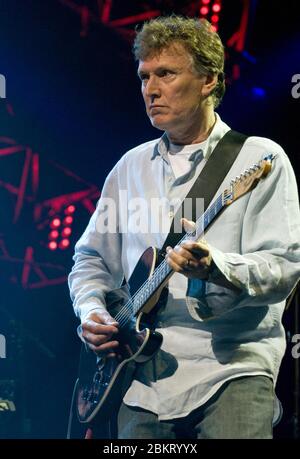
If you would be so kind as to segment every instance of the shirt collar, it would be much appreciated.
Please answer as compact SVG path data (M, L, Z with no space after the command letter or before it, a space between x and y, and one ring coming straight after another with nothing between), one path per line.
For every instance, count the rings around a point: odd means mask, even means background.
M153 154L151 158L151 160L155 159L158 156L162 156L163 158L167 155L169 147L169 141L166 132L164 132L164 133L162 136L155 145L153 150Z
M220 116L215 112L216 121L214 126L208 138L203 151L204 160L208 160L212 152L221 138L230 130L229 126L221 120ZM153 151L152 155L151 160L155 159L158 155L165 159L168 152L169 146L169 141L166 133L165 132L155 145Z

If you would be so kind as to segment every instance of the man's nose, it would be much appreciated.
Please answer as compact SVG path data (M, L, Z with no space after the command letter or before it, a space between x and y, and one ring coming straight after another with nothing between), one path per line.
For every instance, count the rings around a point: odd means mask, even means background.
M145 89L145 94L146 96L151 98L160 96L160 87L159 82L156 76L150 76L147 82Z

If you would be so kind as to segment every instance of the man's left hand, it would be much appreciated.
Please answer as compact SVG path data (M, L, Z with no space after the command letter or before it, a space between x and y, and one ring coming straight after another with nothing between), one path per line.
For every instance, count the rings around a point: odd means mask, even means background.
M213 261L208 245L204 240L200 240L199 242L189 241L184 242L180 245L174 247L174 249L167 247L166 252L167 252L166 259L169 265L174 271L182 274L189 278L207 279L212 267Z

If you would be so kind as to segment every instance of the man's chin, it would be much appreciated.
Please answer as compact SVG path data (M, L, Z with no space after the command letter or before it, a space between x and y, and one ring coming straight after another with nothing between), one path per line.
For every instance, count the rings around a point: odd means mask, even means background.
M158 119L158 117L150 117L150 121L153 127L157 128L157 129L165 131L168 127L168 123L164 122L163 121Z

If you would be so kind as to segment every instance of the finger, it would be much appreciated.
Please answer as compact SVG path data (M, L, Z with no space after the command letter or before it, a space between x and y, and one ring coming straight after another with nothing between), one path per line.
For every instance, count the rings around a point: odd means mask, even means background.
M176 245L174 249L167 249L167 254L166 256L167 260L171 260L178 264L182 264L185 265L187 264L187 260L184 258L180 252L180 247Z
M91 311L89 315L86 318L87 321L90 320L100 324L111 325L118 326L118 322L106 311L102 311L100 312L96 310L95 311Z
M107 342L112 338L112 334L106 335L100 334L102 335L97 335L90 332L86 332L86 330L82 335L85 341L89 343L97 346Z
M89 348L98 354L104 354L109 353L117 349L119 345L119 342L117 341L112 341L99 345L95 345L91 343L88 343Z
M185 270L173 260L169 258L168 260L167 258L167 261L169 265L173 271L182 273Z
M92 320L88 320L82 323L82 328L83 332L87 331L92 333L96 335L98 334L100 335L104 334L105 335L114 334L118 332L118 328L117 327L113 325L109 325L101 324L97 323Z
M166 256L166 260L169 265L174 271L182 273L191 268L188 267L188 260L185 258L177 254L173 251L172 254Z
M177 254L184 258L191 263L191 262L196 263L198 262L199 257L196 257L192 252L181 245L179 246L175 246L175 248L174 249L169 251L168 255L169 255L172 257L176 257Z
M196 228L196 224L192 221L185 218L181 218L180 220L183 227L186 232L194 232Z
M118 326L118 322L111 316L110 315L109 313L102 313L102 317L103 323L105 323L107 325L111 325Z
M180 248L177 252L177 253L183 257L188 261L188 265L187 268L189 269L194 268L196 269L200 267L207 266L210 264L211 258L209 253L202 256L203 254L192 252L190 250L186 250L184 247L180 247ZM177 262L175 257L173 261ZM172 256L172 254L170 251L170 256Z
M210 254L210 250L209 249L205 243L190 241L186 241L181 244L181 248L182 247L192 253L199 257L207 256Z
M202 275L204 270L206 270L211 264L212 259L210 253L208 253L208 256L202 256L199 252L197 256L190 251L181 246L175 246L175 249L167 248L166 260L174 271L184 273L195 270L200 272L198 274Z
M102 313L96 316L98 319L94 321L101 324L103 324L117 327L118 326L118 322L112 317L107 313ZM93 320L93 317L92 318Z
M192 255L190 251L188 251L180 246L175 246L175 248L173 249L168 250L167 255L167 260L170 259L176 264L180 266L182 270L183 269L187 269L189 270L194 267L198 266L198 262L197 258Z

